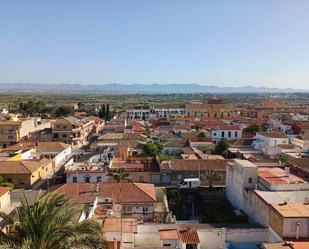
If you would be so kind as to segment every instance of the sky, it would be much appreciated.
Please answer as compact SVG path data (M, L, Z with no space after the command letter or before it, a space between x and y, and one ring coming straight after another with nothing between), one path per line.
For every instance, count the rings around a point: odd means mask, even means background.
M309 0L304 0L163 0L0 0L0 83L79 83L84 84L129 83L195 83L203 85L230 86L241 86L248 85L286 88L309 89Z

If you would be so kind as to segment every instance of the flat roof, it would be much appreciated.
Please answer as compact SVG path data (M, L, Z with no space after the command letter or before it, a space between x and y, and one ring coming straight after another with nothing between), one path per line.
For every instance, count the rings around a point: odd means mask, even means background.
M287 177L284 169L277 167L259 167L258 170L258 176L264 180L266 182L272 185L289 184L295 184L304 183L308 183L308 182L301 178L297 176L290 173L289 174Z
M286 134L278 132L257 132L257 135L259 135L272 138L288 138L288 136Z
M299 203L294 203L276 204L271 204L272 208L273 208L284 217L287 218L296 218L303 217L308 218L309 216L309 204L300 203L298 202Z
M234 159L234 161L238 164L243 167L247 167L245 168L249 167L256 168L257 166L249 161L248 160Z
M304 191L300 190L292 191L272 191L254 190L255 193L267 203L269 204L272 203L282 203L283 201L292 202L305 202L303 201L307 198L309 198L309 191L305 190Z

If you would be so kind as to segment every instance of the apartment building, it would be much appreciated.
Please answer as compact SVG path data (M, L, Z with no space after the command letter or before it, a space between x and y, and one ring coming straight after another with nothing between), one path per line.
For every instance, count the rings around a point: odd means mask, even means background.
M126 114L127 119L141 120L148 121L151 117L151 111L149 106L132 106L128 108L126 112L127 116Z
M57 119L53 121L51 125L52 129L52 137L53 141L60 141L66 143L71 144L78 147L83 145L87 143L89 137L92 133L94 124L94 120L83 119L79 119L75 117L71 116L69 117L57 118Z
M41 118L33 117L32 118L22 119L18 121L4 121L0 122L0 146L4 148L10 145L12 145L18 142L23 138L28 138L31 134L33 132L46 128L50 126L50 122L42 122Z
M158 105L154 107L154 111L156 118L166 117L170 117L181 116L185 114L185 105L173 104L161 104L163 105Z

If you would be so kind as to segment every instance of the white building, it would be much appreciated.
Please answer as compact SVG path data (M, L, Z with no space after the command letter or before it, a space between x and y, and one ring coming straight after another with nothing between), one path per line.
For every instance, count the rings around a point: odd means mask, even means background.
M266 154L268 154L267 151L269 148L278 146L279 145L285 145L289 143L289 139L288 136L282 133L276 132L258 132L254 138L255 140L252 145L254 149L263 151Z
M233 206L240 210L244 210L244 201L246 197L246 190L254 189L258 182L258 167L252 163L246 160L235 159L233 163L227 164L226 171L226 196Z
M174 116L181 116L185 114L185 106L169 104L170 105L161 105L157 106L154 108L154 112L157 118L161 117Z
M211 135L211 139L215 141L219 141L224 138L228 140L237 139L242 137L242 130L240 126L234 125L218 125L215 127L210 129Z
M127 116L126 118L129 119L142 120L147 121L149 120L151 115L150 108L149 106L136 106L132 107L129 107L126 112Z
M96 183L109 180L108 179L108 177L107 173L102 166L100 166L97 164L74 163L73 164L73 160L72 160L66 165L65 169L66 177L66 182L69 183Z
M299 121L308 121L309 119L309 115L307 114L303 114L295 113L297 114L292 114L292 120Z

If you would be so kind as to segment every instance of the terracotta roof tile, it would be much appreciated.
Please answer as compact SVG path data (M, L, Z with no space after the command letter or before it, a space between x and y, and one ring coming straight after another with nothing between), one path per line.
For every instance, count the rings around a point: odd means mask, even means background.
M200 242L198 234L196 230L197 229L190 228L187 230L180 230L178 231L180 240L184 243L187 244L199 244Z
M54 191L56 193L60 193L65 194L69 198L71 202L75 203L86 204L93 203L97 194L96 191L96 184L92 183L66 183L59 188Z
M156 201L155 189L153 184L143 183L121 182L122 183L114 182L103 182L99 184L99 197L108 197L112 198L117 203L121 202L124 203L152 203ZM119 190L121 186L121 191Z

